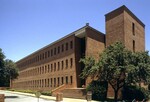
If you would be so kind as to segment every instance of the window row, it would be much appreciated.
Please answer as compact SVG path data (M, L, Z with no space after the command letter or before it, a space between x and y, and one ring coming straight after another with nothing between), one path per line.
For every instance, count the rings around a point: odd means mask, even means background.
M23 82L16 83L12 84L15 85L12 87L16 88L14 87L18 88L21 87L26 88L30 88L28 87L33 88L37 88L41 87L39 88L46 87L54 87L52 88L57 87L61 86L59 85L68 84L72 84L73 82L73 76L65 76L67 77L63 77L51 78L45 79L35 80Z
M48 73L59 71L60 71L64 69L72 68L73 66L73 58L69 58L71 59L62 60L62 61L55 62L48 64L47 64L43 66L38 67L27 71L23 72L20 73L19 77L25 77L37 75Z
M66 42L66 43L61 45L61 46L54 47L54 48L44 52L31 59L28 60L17 66L19 67L23 67L30 64L41 61L42 60L44 60L48 58L52 57L56 55L58 55L63 52L66 51L70 50L68 49L73 49L73 41L69 41L71 42Z

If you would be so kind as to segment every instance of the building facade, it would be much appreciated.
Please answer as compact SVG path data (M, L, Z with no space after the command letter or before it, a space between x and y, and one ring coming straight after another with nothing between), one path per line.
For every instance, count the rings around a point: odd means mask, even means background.
M81 63L79 63L80 58L82 58L86 56L93 56L97 59L99 57L99 53L102 53L105 48L111 44L112 44L117 41L120 41L125 44L126 48L132 51L145 51L145 26L129 9L125 6L121 6L121 7L105 15L106 25L106 34L104 34L97 30L93 28L87 24L83 27L58 40L41 49L22 59L17 62L16 63L19 69L19 75L18 79L12 81L12 88L20 89L43 90L53 90L62 86L62 85L66 85L65 89L66 88L81 88L83 84L84 85L88 84L91 80L89 78L85 80L81 79L79 76L82 71L84 67Z

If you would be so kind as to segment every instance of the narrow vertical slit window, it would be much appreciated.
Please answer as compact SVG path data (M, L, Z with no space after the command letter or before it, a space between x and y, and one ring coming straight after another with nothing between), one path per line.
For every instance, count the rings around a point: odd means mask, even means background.
M133 52L135 52L135 41L133 39Z
M135 34L135 25L136 24L132 23L132 32L134 36Z

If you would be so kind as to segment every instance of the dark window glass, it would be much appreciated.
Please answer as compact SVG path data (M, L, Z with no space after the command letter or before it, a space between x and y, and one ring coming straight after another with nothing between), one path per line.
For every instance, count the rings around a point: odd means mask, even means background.
M62 43L62 48L61 50L63 53L64 49L64 45Z
M134 36L135 34L135 25L136 24L132 23L132 32Z
M66 43L66 50L68 50L68 43Z
M73 41L70 41L70 49L74 48L73 47Z

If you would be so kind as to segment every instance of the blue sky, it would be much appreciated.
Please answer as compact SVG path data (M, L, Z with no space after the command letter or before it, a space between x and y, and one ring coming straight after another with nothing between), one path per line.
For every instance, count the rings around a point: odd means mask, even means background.
M0 0L0 47L3 51L6 56L6 58L16 61L30 54L43 47L76 30L83 26L88 22L91 26L100 31L104 33L105 33L105 14L123 5L126 5L142 22L146 25L145 29L146 37L145 35L146 41L146 50L150 51L150 11L149 13L150 7L150 1L148 0Z

